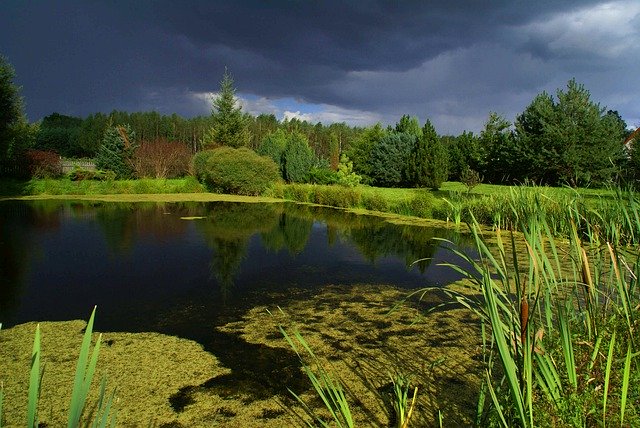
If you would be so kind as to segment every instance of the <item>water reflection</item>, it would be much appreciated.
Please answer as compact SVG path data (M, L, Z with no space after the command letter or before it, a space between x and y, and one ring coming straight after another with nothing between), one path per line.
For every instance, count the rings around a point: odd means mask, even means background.
M224 305L238 308L239 302L255 302L267 298L268 294L290 289L311 289L329 284L390 284L411 288L457 279L431 267L433 259L442 261L446 254L433 242L432 237L443 237L464 245L464 238L450 231L434 228L392 224L376 217L352 214L337 210L284 203L261 204L220 202L212 203L113 203L66 201L1 201L0 206L0 321L8 325L31 320L59 320L85 317L89 307L97 303L107 308L101 312L103 328L137 331L159 330L166 315L196 317L188 308L198 307L210 321L226 311Z

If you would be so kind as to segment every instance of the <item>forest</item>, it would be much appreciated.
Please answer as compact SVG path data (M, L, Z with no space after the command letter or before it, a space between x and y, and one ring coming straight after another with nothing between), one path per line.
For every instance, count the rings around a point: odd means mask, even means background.
M235 94L234 81L228 72L223 76L217 97L213 99L211 115L185 118L176 114L164 115L157 112L98 112L83 118L53 113L34 123L27 123L18 89L12 81L14 74L10 64L3 60L0 86L4 117L0 118L0 174L41 178L61 175L56 159L94 159L100 170L113 171L116 178L167 178L183 176L194 172L191 163L192 156L201 151L223 147L244 147L273 159L286 182L329 184L359 183L381 187L421 187L438 189L444 181L472 181L497 184L533 183L552 186L599 187L637 182L640 177L640 152L624 142L631 132L617 111L600 106L583 85L572 79L554 95L542 92L512 121L494 112L489 113L483 128L478 134L466 131L459 135L440 135L427 117L422 125L417 117L403 115L394 126L379 123L366 127L354 127L345 123L315 124L296 119L280 120L273 114L252 115L243 112ZM285 157L289 158L289 168L285 167ZM339 178L340 170L348 180Z

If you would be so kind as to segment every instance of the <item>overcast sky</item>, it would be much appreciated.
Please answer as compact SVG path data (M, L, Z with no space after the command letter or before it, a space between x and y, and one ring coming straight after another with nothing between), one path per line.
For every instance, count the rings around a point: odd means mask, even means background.
M590 91L593 100L610 109L618 110L629 126L640 126L640 1L473 0L403 1L174 1L0 1L0 52L14 66L31 122L54 112L79 116L114 110L174 112L187 117L210 113L210 95L217 90L226 65L232 74L244 108L253 114L274 113L278 118L293 117L325 123L343 121L353 125L394 124L404 113L431 120L440 134L458 134L464 130L479 131L492 110L512 121L543 89L553 94L574 77Z

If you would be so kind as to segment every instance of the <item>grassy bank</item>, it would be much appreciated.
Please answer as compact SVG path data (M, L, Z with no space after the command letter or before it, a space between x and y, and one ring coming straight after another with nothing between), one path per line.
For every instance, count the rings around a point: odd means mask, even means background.
M107 180L103 181L91 180L73 181L67 178L59 179L35 179L27 181L2 181L0 187L0 196L24 196L47 195L53 196L66 195L96 195L119 194L159 194L182 193L204 193L205 189L193 176L179 179L149 179L127 180Z
M613 239L615 235L630 238L632 234L630 223L638 214L638 193L616 189L578 189L531 186L506 186L482 184L470 190L460 183L448 181L437 191L421 189L376 188L367 186L348 187L301 184L276 184L263 193L269 202L275 199L317 204L341 208L371 211L447 221L456 225L476 221L486 226L514 229L535 210L543 213L553 236L569 236L572 223L576 223L580 233L588 233L600 239ZM225 196L210 193L193 177L178 179L153 179L98 181L72 181L68 179L50 180L31 180L27 182L1 182L0 196L71 197L117 201L207 201L230 197L245 202L267 200L248 197ZM576 217L568 221L564 213L569 206Z

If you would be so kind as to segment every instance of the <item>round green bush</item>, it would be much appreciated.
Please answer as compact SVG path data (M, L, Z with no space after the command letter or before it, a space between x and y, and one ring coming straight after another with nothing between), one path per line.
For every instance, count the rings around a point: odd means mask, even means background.
M194 157L192 166L195 175L209 190L215 192L254 196L262 194L269 186L278 181L280 176L278 166L270 159L259 155L247 148L236 149L228 147L223 147L199 153Z

